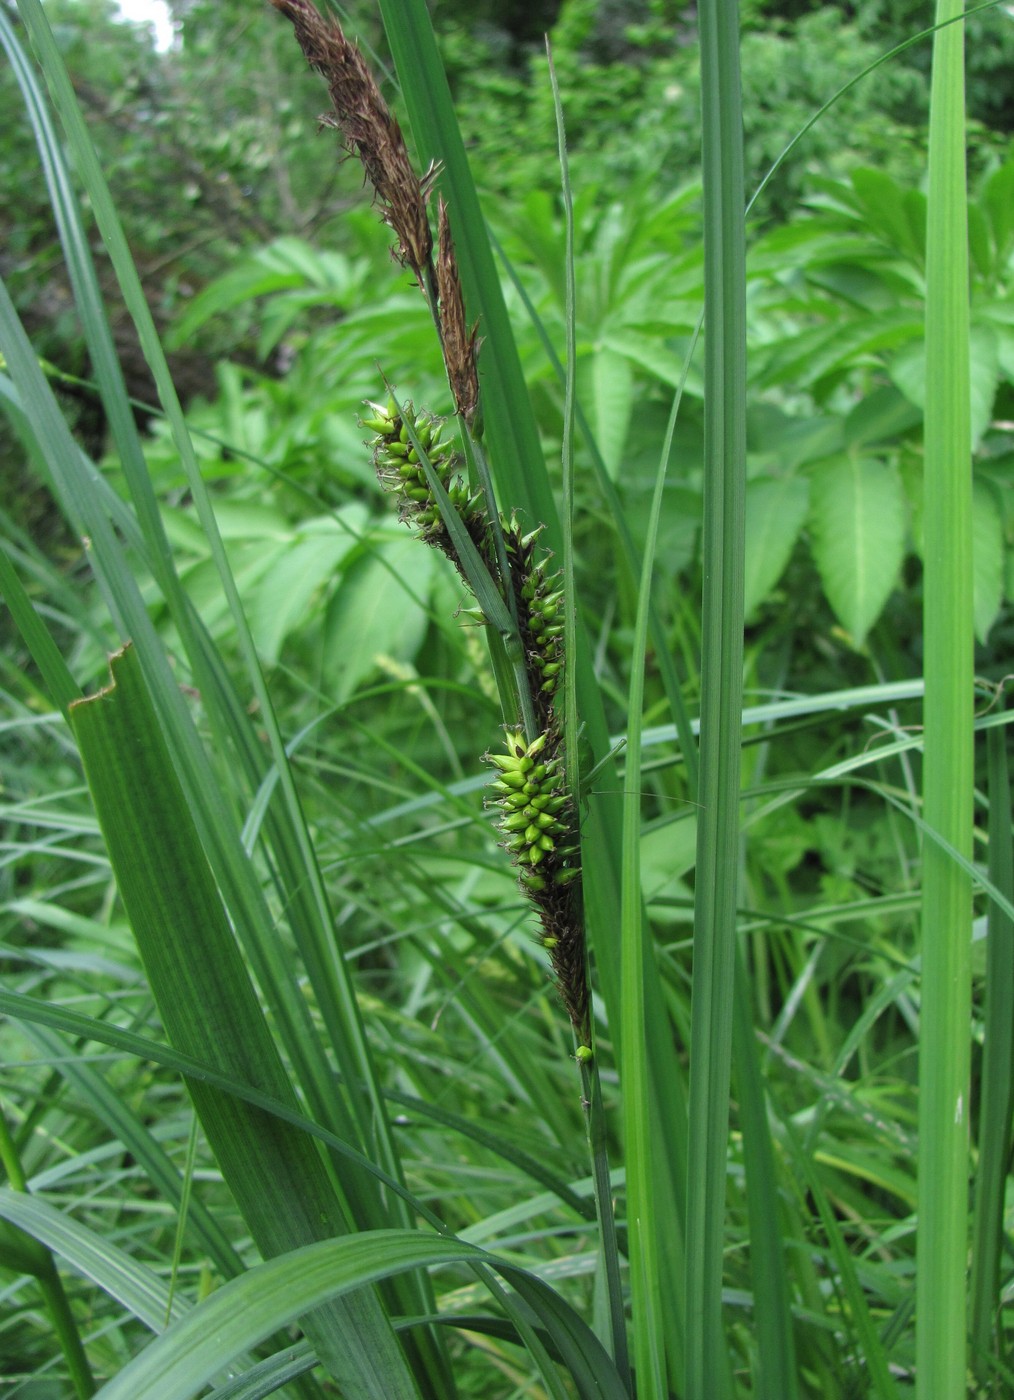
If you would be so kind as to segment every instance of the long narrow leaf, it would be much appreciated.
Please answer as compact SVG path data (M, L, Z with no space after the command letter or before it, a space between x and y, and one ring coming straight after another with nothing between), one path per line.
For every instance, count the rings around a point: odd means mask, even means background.
M211 1042L222 1066L285 1101L295 1100L236 946L143 681L136 652L128 648L112 661L113 684L98 696L71 707L72 723L124 903L169 1037L182 1049L197 1054ZM208 1139L259 1247L267 1256L344 1231L349 1227L313 1142L273 1117L194 1081L190 1091ZM417 1390L377 1297L364 1292L302 1320L322 1360L353 1396L415 1397Z
M746 408L745 246L738 15L735 0L707 0L700 7L705 258L705 432L703 566L705 585L703 618L700 801L695 889L686 1253L687 1343L686 1392L689 1400L713 1400L726 1393L729 1382L722 1304L727 1142L734 996L741 714L742 710Z
M963 28L955 23L935 34L931 96L926 259L926 376L924 530L925 707L924 810L926 824L967 860L972 853L973 745L973 642L968 271L965 166ZM965 1391L968 1223L968 1160L971 991L971 881L936 842L923 842L922 988L919 1075L919 1193L916 1274L916 1355L918 1400L949 1400ZM936 19L943 23L961 12L960 0L939 0Z
M1003 1207L1010 1154L1012 1116L1014 1112L1014 918L994 905L989 908L985 992L983 1067L970 1300L973 1365L980 1382L987 1382L994 1348L994 1320L1001 1306L1000 1265L1003 1240ZM989 873L993 885L1014 903L1014 845L1011 828L1011 792L1006 730L994 726L987 735L990 809L989 814Z
M630 1400L602 1346L578 1316L543 1282L512 1264L459 1241L408 1231L383 1231L312 1245L261 1265L223 1287L157 1340L99 1392L101 1400L188 1400L239 1352L249 1348L295 1318L332 1299L403 1270L460 1262L482 1263L501 1273L535 1312L575 1382L582 1400Z

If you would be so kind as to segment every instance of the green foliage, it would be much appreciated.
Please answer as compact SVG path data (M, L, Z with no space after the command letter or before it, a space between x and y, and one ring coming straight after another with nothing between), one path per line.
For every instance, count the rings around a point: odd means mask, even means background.
M761 676L790 644L795 667L812 674L841 649L889 635L892 672L902 676L918 623L899 595L879 634L875 631L890 595L911 580L921 541L919 388L906 356L920 321L921 244L905 211L919 197L861 171L849 185L826 184L809 217L760 239L752 251L759 343L750 371L758 400L750 419L750 481L747 493L747 607ZM210 288L192 317L256 292L264 327L287 326L294 364L282 381L222 369L218 402L193 412L205 475L230 495L222 517L230 559L244 578L255 634L265 660L293 672L311 665L321 691L339 698L405 664L426 671L439 656L448 681L474 683L474 640L447 616L465 597L444 562L407 549L387 532L356 420L377 384L368 350L427 402L440 403L433 350L420 300L397 290L375 297L381 258L368 256L351 282L344 263L333 293L311 251L288 244L284 287L270 286L277 253L270 251ZM615 483L636 538L646 524L653 447L690 333L700 282L700 252L694 240L695 192L692 187L660 207L648 198L598 209L591 190L578 197L578 384L608 472L623 464ZM988 422L994 396L1009 392L1003 354L993 360L976 489L976 624L985 640L1002 604L1004 571L1014 570L1006 459ZM611 684L624 685L632 598L598 563L609 516L594 482L594 459L579 441L578 569L585 609L596 627L615 619L603 656ZM699 382L692 373L687 383L658 551L664 573L692 588L697 569L700 510ZM557 274L560 227L548 197L532 194L499 233L549 337L563 334L563 293ZM979 204L989 231L977 304L1004 346L1005 320L994 295L1005 287L1004 165L986 180ZM201 532L184 530L185 505L170 518L184 579L221 644L228 644L229 624ZM515 326L548 453L562 429L560 387L520 309ZM166 490L180 486L172 444L159 430L148 455ZM353 619L365 602L377 626L358 630ZM337 328L326 319L334 296L345 316ZM678 609L672 613L672 636L684 625ZM307 330L290 320L297 305Z
M700 77L692 24L657 6L639 23L628 17L622 54L594 42L601 11L595 0L568 0L550 35L554 62L566 100L568 140L575 186L580 189L592 182L621 189L633 181L649 180L657 197L697 172L700 160ZM756 186L798 130L836 89L873 61L890 45L867 39L839 8L825 7L792 23L749 30L743 40L745 166L748 188ZM495 51L463 27L448 26L442 34L451 77L479 185L514 201L530 189L557 191L555 133L545 54L535 46L520 73L487 73ZM765 196L765 212L783 217L794 206L811 170L844 174L855 161L868 161L901 176L918 156L928 97L924 76L893 66L877 71L833 109L783 165Z

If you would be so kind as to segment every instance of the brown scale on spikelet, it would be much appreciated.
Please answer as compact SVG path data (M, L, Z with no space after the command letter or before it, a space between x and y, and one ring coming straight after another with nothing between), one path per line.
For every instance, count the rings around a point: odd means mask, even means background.
M526 533L522 529L515 514L510 520L502 522L512 587L514 592L522 644L538 722L541 728L548 729L553 725L553 705L563 677L564 657L564 631L562 573L550 570L551 554L537 549L542 526Z
M446 204L441 197L438 201L438 252L435 270L439 301L439 323L442 346L448 377L457 410L471 429L474 424L479 401L479 386L476 367L479 345L476 327L467 328L463 297Z

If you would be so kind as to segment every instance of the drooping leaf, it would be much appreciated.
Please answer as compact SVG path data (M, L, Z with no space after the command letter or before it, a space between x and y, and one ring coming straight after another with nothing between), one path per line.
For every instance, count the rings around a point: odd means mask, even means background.
M581 1400L629 1400L607 1353L578 1315L540 1279L481 1250L451 1238L418 1231L379 1231L305 1248L263 1264L221 1288L163 1334L101 1390L98 1400L188 1400L241 1352L294 1319L306 1309L406 1269L458 1262L485 1263L505 1275L536 1315L574 1379Z

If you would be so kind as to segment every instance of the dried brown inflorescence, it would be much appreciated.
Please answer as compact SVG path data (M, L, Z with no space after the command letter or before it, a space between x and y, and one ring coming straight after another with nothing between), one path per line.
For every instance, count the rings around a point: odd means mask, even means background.
M400 127L390 111L360 51L345 36L337 21L321 16L309 0L272 0L273 5L292 22L298 41L310 66L320 73L327 83L334 110L321 118L322 124L339 129L347 150L358 156L383 208L383 218L398 236L398 259L428 285L432 269L432 237L426 211L426 196L433 172L420 181L413 169Z
M439 200L436 263L426 205L440 168L432 164L421 178L415 175L400 127L388 107L359 49L347 39L337 21L320 15L310 0L272 0L272 4L292 22L298 41L310 66L323 76L328 85L334 111L321 117L322 124L340 130L346 149L360 159L381 206L383 219L398 237L397 259L414 272L428 298L438 326L448 379L459 415L473 428L479 404L479 385L476 364L479 346L476 327L468 328L446 204Z
M468 330L458 269L445 201L441 197L438 201L438 252L436 264L436 278L439 301L439 322L444 357L449 381L457 409L471 428L478 406L479 390L476 363L479 345L476 326Z

